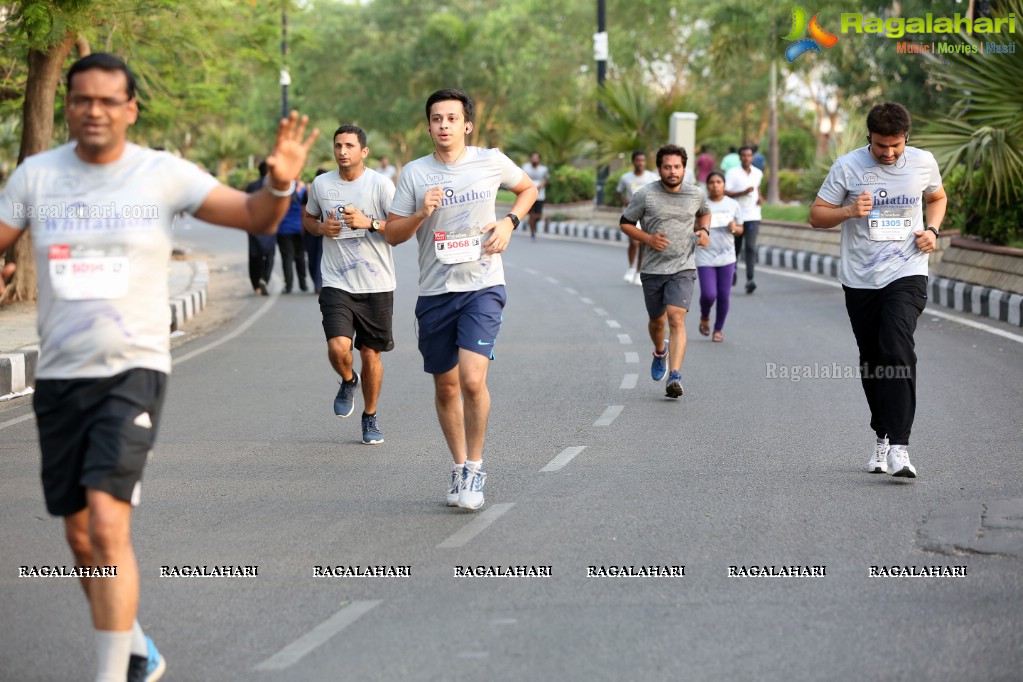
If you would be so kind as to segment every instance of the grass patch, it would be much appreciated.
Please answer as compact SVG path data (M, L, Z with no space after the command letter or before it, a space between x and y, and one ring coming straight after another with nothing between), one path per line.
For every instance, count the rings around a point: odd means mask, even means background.
M513 192L503 189L499 189L497 196L497 202L502 203L506 203L511 204L515 202L516 196Z
M809 219L809 206L801 204L799 205L787 205L765 204L761 206L763 220L770 220L804 223L808 223Z

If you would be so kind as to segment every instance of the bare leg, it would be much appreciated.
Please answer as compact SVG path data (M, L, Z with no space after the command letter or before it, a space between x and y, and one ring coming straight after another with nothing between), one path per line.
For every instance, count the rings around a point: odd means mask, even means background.
M664 332L667 318L667 314L662 314L660 317L649 321L648 326L648 331L654 346L655 351L659 354L663 353L665 345L665 337Z
M669 371L680 371L687 343L685 325L685 317L688 311L684 308L668 305L666 315L669 325L671 342L669 356Z
M352 339L346 337L340 336L328 339L328 358L332 367L341 377L345 382L350 381L354 378L353 359L351 351L352 345Z
M435 402L439 423L455 464L464 464L466 457L465 426L461 391L459 381L459 370L457 366L451 370L442 374L434 375L435 387Z
M377 408L377 403L382 385L383 369L380 352L365 347L360 350L361 361L361 377L365 407L365 413L374 414Z

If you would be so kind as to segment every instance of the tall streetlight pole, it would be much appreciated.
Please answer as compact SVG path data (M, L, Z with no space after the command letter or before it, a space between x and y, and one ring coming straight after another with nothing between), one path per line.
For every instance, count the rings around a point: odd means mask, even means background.
M606 28L606 0L597 0L597 33L593 35L594 57L597 64L597 72L598 92L602 92L604 87L609 50L608 45L608 36ZM605 185L609 174L609 169L607 165L598 160L595 201L598 207L602 205ZM598 113L602 115L606 114L606 108L602 102L598 106ZM597 147L598 159L601 153L601 142L597 139Z
M288 89L291 82L290 75L287 68L287 0L282 0L282 33L281 48L282 64L280 72L281 98L281 118L287 118L289 113L288 94Z

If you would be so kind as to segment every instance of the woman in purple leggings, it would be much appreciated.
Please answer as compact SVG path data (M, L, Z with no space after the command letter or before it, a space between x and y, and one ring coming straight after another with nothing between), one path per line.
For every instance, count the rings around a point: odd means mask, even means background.
M712 214L710 226L710 241L707 247L696 251L696 261L700 286L700 302L701 314L699 330L704 337L710 335L710 313L712 305L717 301L717 312L712 336L714 343L723 341L722 331L729 307L731 285L736 266L736 256L734 235L742 234L742 225L736 221L740 210L738 203L724 194L725 186L724 175L716 170L707 175L708 204Z

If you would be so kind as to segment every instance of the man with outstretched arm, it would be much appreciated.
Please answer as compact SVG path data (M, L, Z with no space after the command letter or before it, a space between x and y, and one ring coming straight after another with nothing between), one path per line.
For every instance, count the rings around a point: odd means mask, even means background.
M183 209L201 220L254 233L272 233L286 208L316 132L305 137L306 119L293 114L280 122L263 189L249 195L227 187L190 162L127 142L127 132L138 116L134 77L122 59L96 52L75 62L68 72L65 111L71 142L26 159L14 172L0 196L0 251L7 250L30 225L38 277L38 321L41 343L34 398L42 457L42 482L48 512L64 518L66 538L79 567L116 566L116 577L84 577L81 582L91 607L98 661L96 682L150 681L161 677L166 664L136 620L139 592L138 570L130 536L131 511L140 501L142 472L155 441L170 367L168 285L166 274L171 251L171 231L175 215ZM15 269L9 264L0 279L0 291Z
M445 89L433 93L426 102L428 129L436 150L404 167L388 217L386 240L396 246L416 235L419 247L420 293L416 308L420 349L426 372L434 375L436 407L440 425L454 462L446 504L476 511L484 504L483 488L486 476L482 457L491 400L486 384L487 372L503 317L506 294L501 254L508 246L512 233L538 196L535 183L501 151L466 145L473 126L474 102L461 90ZM510 213L497 220L495 204L499 188L507 188L517 196Z

